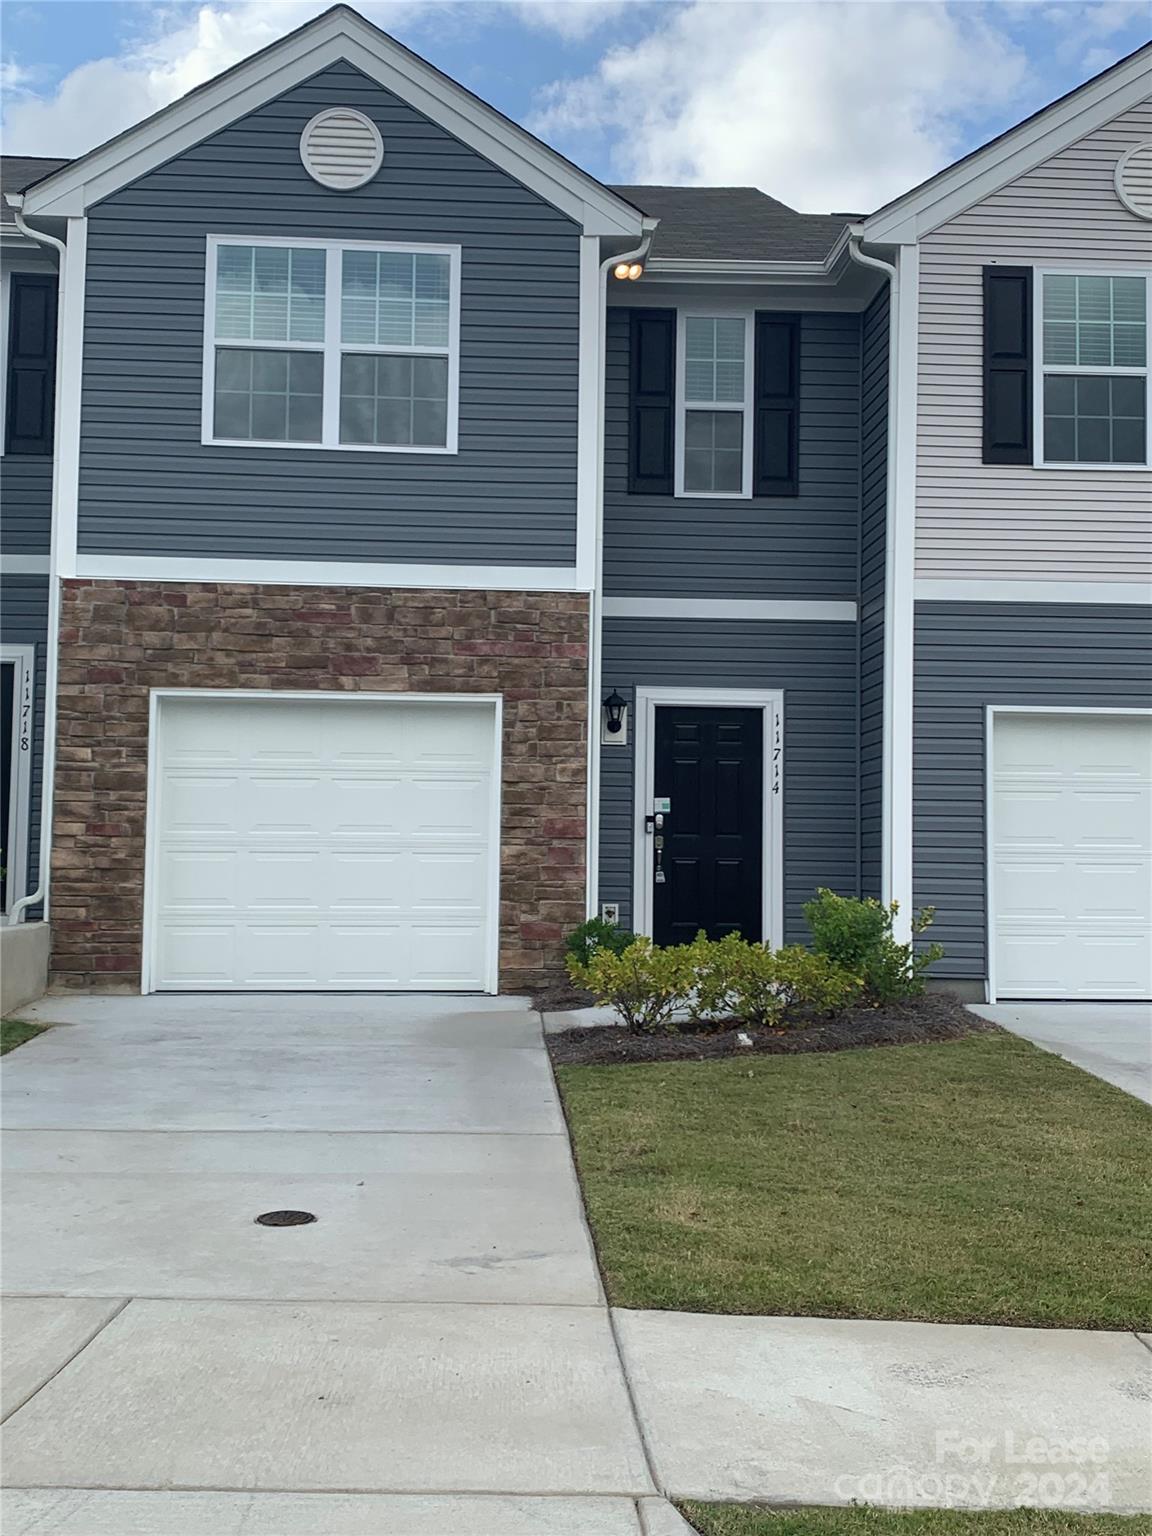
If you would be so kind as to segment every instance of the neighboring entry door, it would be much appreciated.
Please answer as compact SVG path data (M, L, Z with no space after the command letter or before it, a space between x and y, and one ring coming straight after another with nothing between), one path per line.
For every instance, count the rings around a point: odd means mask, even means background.
M662 945L690 942L701 928L714 939L736 931L749 940L762 941L763 881L763 712L758 709L664 706L655 709L654 798L671 802L662 827L654 832L653 938Z

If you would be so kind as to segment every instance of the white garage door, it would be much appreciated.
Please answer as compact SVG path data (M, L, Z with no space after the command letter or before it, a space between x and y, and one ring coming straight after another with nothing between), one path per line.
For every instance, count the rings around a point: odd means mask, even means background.
M180 990L495 990L497 709L491 701L202 697L165 697L159 701L151 820L149 912L152 988Z
M1152 718L1147 716L1023 715L993 715L992 916L996 994L1002 998L1144 998L1152 996Z

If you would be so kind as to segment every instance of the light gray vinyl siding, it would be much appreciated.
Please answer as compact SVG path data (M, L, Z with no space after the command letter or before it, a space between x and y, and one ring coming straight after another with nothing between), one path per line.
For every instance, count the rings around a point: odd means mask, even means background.
M330 68L110 197L89 213L79 544L84 553L330 560L572 564L575 552L579 228L575 224L432 122L347 64ZM461 244L460 452L448 455L204 446L200 442L205 240L208 233ZM299 133L317 111L335 104L358 108L378 123L386 147L383 168L369 185L351 192L328 191L311 180L299 160Z
M7 644L35 647L35 675L34 724L31 769L28 875L27 891L34 891L37 885L43 757L46 650L49 584L47 576L27 576L2 573L0 577L0 641Z
M863 316L861 378L861 513L859 621L860 643L860 792L861 894L876 897L881 895L883 751L884 631L888 409L888 343L889 301L887 288L883 289Z
M7 454L0 457L0 502L2 509L0 520L0 551L11 554L47 554L50 548L53 459L49 458Z
M787 941L803 942L807 933L800 907L820 885L855 894L858 871L857 633L854 623L817 622L668 621L608 619L604 622L603 692L617 689L632 705L636 686L784 689L784 885ZM620 902L622 923L631 923L634 795L633 729L628 746L601 748L600 899Z
M981 459L982 363L982 266L991 263L1070 267L1089 272L1152 266L1152 226L1129 212L1116 196L1113 179L1116 162L1127 148L1152 137L1151 101L1113 120L924 238L920 247L920 290L917 575L932 579L1003 579L1136 582L1152 579L1152 474L1145 470L1068 470L983 465Z
M607 318L606 364L604 585L608 595L714 596L803 599L855 599L857 592L858 526L860 482L860 317L855 314L806 313L802 316L799 442L800 494L795 497L706 499L628 494L629 309L610 306ZM707 299L694 298L693 307L706 306Z
M938 909L932 935L945 945L946 955L934 970L941 977L986 977L985 710L990 703L1090 707L1152 707L1152 610L1133 605L923 603L917 605L914 740L914 900Z

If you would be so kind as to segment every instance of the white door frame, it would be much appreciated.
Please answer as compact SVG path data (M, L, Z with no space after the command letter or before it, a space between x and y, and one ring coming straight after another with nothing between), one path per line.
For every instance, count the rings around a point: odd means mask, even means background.
M493 751L489 817L490 847L486 923L487 958L484 992L498 994L499 981L502 747L502 694L467 693L441 694L297 690L187 689L150 689L141 991L145 995L155 990L152 982L157 931L154 908L158 879L156 870L159 815L160 734L163 702L169 700L289 701L299 703L341 703L367 707L373 705L473 705L491 708L493 721Z
M633 891L633 930L651 936L654 863L653 837L645 831L645 816L651 812L654 785L656 708L672 706L759 709L763 716L762 931L764 942L776 946L783 944L783 726L784 692L780 690L673 687L636 687L635 712Z
M1054 715L1092 718L1127 717L1152 717L1152 708L1132 707L1092 707L1015 704L997 704L985 706L985 884L986 1003L993 1004L998 1001L995 964L996 944L994 797L994 773L995 769L994 732L996 717L1003 715L1047 716Z
M9 825L5 830L4 847L7 864L5 919L12 908L27 892L27 885L31 797L31 771L35 748L35 646L5 643L0 648L0 663L14 665L14 685L10 779Z

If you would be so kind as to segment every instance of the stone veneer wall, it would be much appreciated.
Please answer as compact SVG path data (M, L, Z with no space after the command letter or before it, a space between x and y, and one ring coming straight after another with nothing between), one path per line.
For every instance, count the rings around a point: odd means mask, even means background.
M60 644L58 750L52 868L53 985L79 989L139 988L141 968L149 700L150 688L179 688L503 694L504 708L502 783L500 968L502 990L526 989L558 975L562 935L584 917L588 598L565 594L76 580L63 583Z

